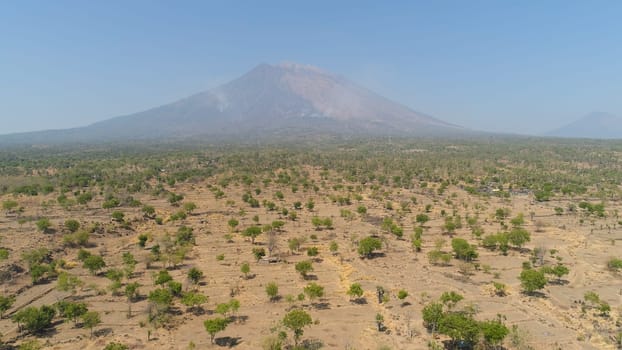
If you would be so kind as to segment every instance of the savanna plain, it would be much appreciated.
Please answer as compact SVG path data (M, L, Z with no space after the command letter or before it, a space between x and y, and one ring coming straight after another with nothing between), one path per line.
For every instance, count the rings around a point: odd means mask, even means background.
M622 340L622 143L611 141L491 138L458 140L406 139L326 140L321 142L265 143L259 145L188 143L9 148L0 150L0 323L2 349L580 349L618 349Z

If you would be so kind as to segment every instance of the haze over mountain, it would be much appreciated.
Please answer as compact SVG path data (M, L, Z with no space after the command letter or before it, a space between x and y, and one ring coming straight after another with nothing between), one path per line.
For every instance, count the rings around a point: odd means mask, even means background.
M548 136L582 138L613 139L622 138L622 118L606 112L593 112L579 119L557 129L551 131L546 134Z
M114 118L80 128L16 134L2 137L5 141L34 143L39 142L127 140L165 138L181 138L201 136L288 135L304 134L363 135L398 135L407 136L450 135L468 133L466 129L414 111L364 88L346 79L311 66L289 63L276 65L261 64L241 77L212 90L205 91L172 103L134 114Z

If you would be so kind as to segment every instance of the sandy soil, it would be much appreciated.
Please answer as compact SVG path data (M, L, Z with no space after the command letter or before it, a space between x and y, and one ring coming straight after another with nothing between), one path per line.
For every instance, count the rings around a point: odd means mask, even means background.
M298 191L272 184L263 188L258 200L272 200L279 206L293 210L293 202L314 199L314 211L299 210L296 222L287 220L282 232L278 234L278 263L256 262L251 252L253 244L237 232L230 244L223 236L231 231L226 222L231 218L240 219L240 230L253 224L252 217L258 215L262 224L281 219L276 211L250 207L240 199L247 187L233 184L226 188L224 198L217 200L207 186L210 182L177 185L170 190L197 204L198 208L186 220L166 222L161 226L143 218L139 208L121 208L132 223L134 230L119 229L110 219L111 210L100 209L102 198L98 197L86 207L77 206L67 211L55 204L42 209L41 203L55 200L53 195L16 198L26 209L21 217L49 217L58 232L49 234L39 233L32 221L19 225L16 215L0 215L1 245L11 249L11 256L1 265L20 264L20 253L43 245L77 266L67 271L80 277L85 284L74 294L58 291L54 281L33 286L26 272L0 285L1 293L17 295L15 304L0 322L0 331L7 342L17 344L34 337L17 331L17 327L9 318L17 309L75 299L87 302L90 309L101 312L102 322L96 329L96 336L90 339L88 330L58 321L54 329L39 338L50 349L101 349L110 341L120 341L135 349L188 349L192 342L197 349L227 347L211 344L202 322L212 316L216 305L230 300L231 289L237 290L235 297L240 301L239 320L217 335L218 342L233 341L235 349L259 349L264 339L272 334L287 311L294 307L303 307L318 322L305 329L303 340L322 342L325 349L376 349L385 345L395 349L423 349L432 337L422 325L421 308L445 291L457 291L465 297L463 302L477 305L477 319L491 319L502 313L508 325L518 325L529 332L528 343L536 349L614 349L608 330L620 319L622 278L606 270L606 262L609 257L622 255L622 232L613 214L592 224L588 218L581 224L579 214L554 215L553 207L564 207L578 199L535 203L530 196L514 196L510 200L472 196L452 186L441 196L430 193L429 189L387 189L392 193L382 200L372 199L372 190L365 190L362 200L343 207L331 202L327 194L349 195L346 190L335 191L328 186L318 193ZM154 289L152 275L163 267L159 262L147 270L144 261L150 247L165 233L174 234L181 224L193 227L197 237L196 245L182 265L169 271L187 289L186 271L194 265L204 271L206 278L199 290L210 297L203 314L193 314L177 301L169 325L156 329L146 324L148 300L132 303L133 317L126 318L128 306L125 297L98 293L110 284L104 276L92 276L76 262L77 249L62 247L62 222L74 217L82 222L105 222L109 228L105 234L93 234L91 251L103 254L108 267L120 267L122 252L131 251L139 261L133 280L140 283L143 296ZM496 233L501 227L494 219L494 210L509 207L513 215L523 211L532 239L523 251L511 250L507 256L480 247L477 264L490 266L490 273L479 269L466 278L458 272L459 261L454 258L448 266L432 266L426 256L438 238L446 239L445 251L450 252L450 237L443 235L441 209L451 213L454 204L460 216L477 214L485 233ZM562 285L548 284L540 297L523 295L517 277L534 246L554 249L571 271ZM308 258L304 250L291 255L287 246L288 238L308 236L303 248L317 246L321 253L314 264L313 281L325 287L325 296L319 301L287 302L285 296L299 294L307 283L295 272L294 263ZM386 237L387 245L375 259L360 259L353 242L370 234ZM434 204L423 238L423 252L415 253L408 238L413 231L415 215L422 212L427 203ZM612 306L611 318L604 318L581 310L580 299L591 289ZM404 239L400 240L383 231L368 218L381 218L393 215L404 227ZM178 210L161 197L137 196L144 203L155 206L159 216L166 217ZM353 282L359 282L365 291L365 303L353 303L345 293ZM311 224L311 216L333 218L334 229L317 231ZM266 284L274 281L279 285L280 302L270 302L265 292ZM502 298L492 294L492 280L508 285L508 295ZM375 294L376 286L382 286L390 293L390 301L379 305ZM136 243L140 233L150 233L156 238L143 250ZM413 195L419 201L399 216L399 202L409 200ZM377 312L384 316L386 331L378 333L375 322ZM454 235L477 242L466 225ZM239 270L243 262L250 262L252 278L246 279ZM352 221L340 217L340 209L350 209L355 215ZM368 207L367 219L355 213L359 204ZM410 293L404 303L395 297L402 288ZM340 245L336 255L329 253L329 243L334 240ZM267 236L263 234L257 238L255 247L265 247ZM273 198L278 189L285 194L283 202ZM621 207L618 203L607 203L608 212ZM385 209L386 201L394 202L394 210ZM541 232L536 232L536 221L544 224ZM546 259L550 264L556 261L547 253ZM217 254L224 254L224 260L216 261ZM476 211L476 203L485 208Z

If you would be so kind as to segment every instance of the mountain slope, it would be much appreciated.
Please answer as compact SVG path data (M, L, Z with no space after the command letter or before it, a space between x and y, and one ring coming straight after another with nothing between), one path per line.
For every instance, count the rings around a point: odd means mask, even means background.
M622 138L622 118L616 116L612 114L603 112L593 112L576 121L570 123L560 128L554 130L547 133L547 136L583 138L592 138L611 139Z
M374 93L347 80L314 67L288 63L277 65L261 64L241 77L219 87L172 103L134 114L114 118L76 129L30 133L3 137L3 140L19 138L40 142L67 141L127 140L164 138L183 138L201 136L225 136L301 134L394 135L413 136L458 134L468 132L462 128L414 111Z

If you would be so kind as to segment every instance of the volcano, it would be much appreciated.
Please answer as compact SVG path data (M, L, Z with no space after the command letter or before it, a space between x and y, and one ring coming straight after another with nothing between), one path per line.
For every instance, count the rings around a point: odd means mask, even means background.
M73 141L136 140L170 138L175 139L202 136L233 137L283 135L294 136L299 134L437 136L459 134L467 130L460 127L412 110L405 106L381 96L342 77L312 66L290 63L275 65L261 64L239 78L216 88L193 95L175 102L137 113L109 119L80 128L9 135L2 138L28 140L32 142Z

